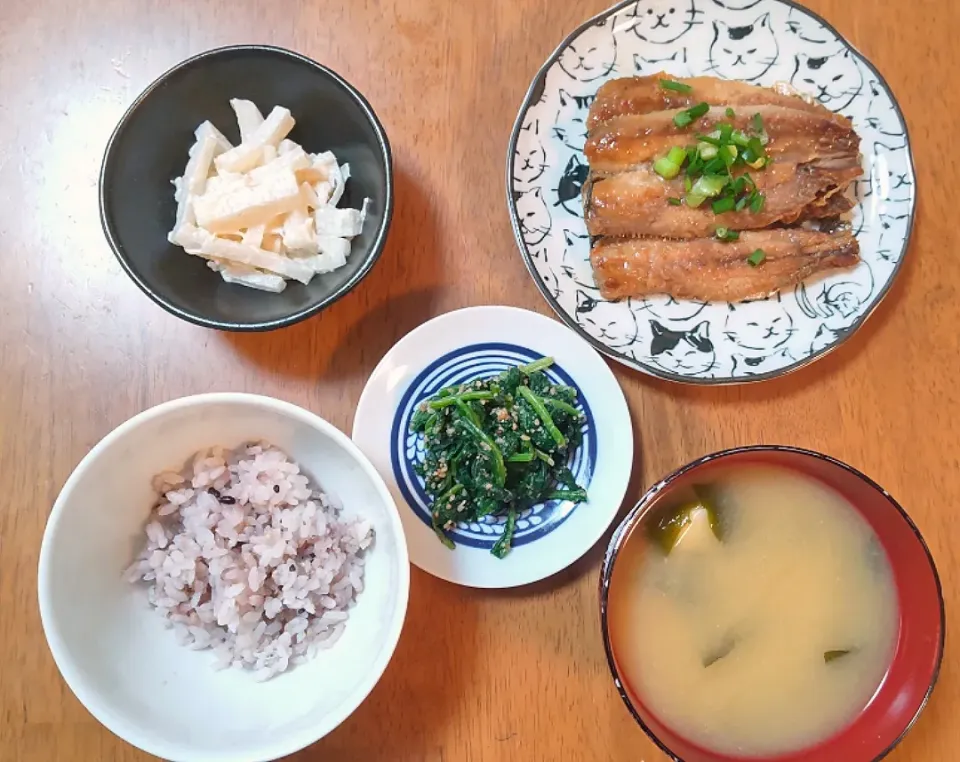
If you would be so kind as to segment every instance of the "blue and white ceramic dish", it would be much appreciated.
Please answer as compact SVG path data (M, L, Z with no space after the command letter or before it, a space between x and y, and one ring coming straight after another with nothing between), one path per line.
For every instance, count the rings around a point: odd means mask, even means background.
M916 203L913 168L905 122L892 94L878 71L824 20L788 0L628 0L586 22L560 45L534 79L521 109L510 140L507 171L508 203L519 248L537 285L560 318L601 351L627 365L665 379L702 384L738 383L772 378L803 366L839 345L862 324L891 287L907 249ZM733 304L684 301L662 296L611 303L600 298L589 264L589 239L583 218L580 191L588 173L583 151L586 115L600 84L615 77L654 74L662 70L679 77L713 76L765 85L787 82L852 120L862 139L864 177L855 183L856 206L851 219L864 259L858 267L808 281L771 299Z
M478 587L507 587L529 583L555 573L579 558L597 541L613 519L624 496L632 468L633 450L632 428L624 396L608 366L591 347L558 322L535 313L508 307L477 307L455 311L429 321L398 342L382 360L367 383L357 409L352 437L384 477L398 501L413 563L432 574L457 583ZM578 484L588 489L589 501L578 505L563 500L535 505L519 515L511 553L501 561L489 553L503 530L504 519L493 515L479 522L463 522L448 533L458 546L451 551L439 542L430 525L430 501L413 466L423 460L423 437L409 432L410 419L419 404L445 386L491 377L510 367L526 364L547 355L556 361L547 372L552 381L578 388L579 406L585 417L583 442L571 456L570 466Z
M407 503L425 524L430 525L430 500L424 488L423 479L415 473L414 466L424 461L424 436L409 432L410 421L420 403L430 398L443 388L494 376L505 370L541 359L544 355L514 344L494 343L471 344L451 351L429 365L414 379L401 399L393 418L391 438L391 469L400 491ZM546 372L552 383L572 386L578 390L578 408L584 414L583 441L573 454L569 465L578 485L590 491L597 451L596 421L582 391L567 371L555 364ZM514 548L527 544L555 530L570 514L576 506L568 501L553 501L534 506L519 515L512 543ZM491 550L502 533L506 517L490 515L479 522L463 523L448 533L456 544Z

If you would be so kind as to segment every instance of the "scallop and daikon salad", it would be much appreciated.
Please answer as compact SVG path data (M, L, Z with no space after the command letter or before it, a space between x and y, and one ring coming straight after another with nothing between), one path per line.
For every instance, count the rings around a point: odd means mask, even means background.
M338 208L350 173L349 164L340 164L332 152L310 153L287 137L296 123L289 110L276 105L265 119L252 101L233 99L229 102L237 117L242 142L234 147L209 120L198 126L183 176L173 180L178 217L168 239L190 254L208 259L208 266L228 282L279 294L291 279L307 285L315 274L330 272L346 264L353 238L361 233L367 200L362 209Z

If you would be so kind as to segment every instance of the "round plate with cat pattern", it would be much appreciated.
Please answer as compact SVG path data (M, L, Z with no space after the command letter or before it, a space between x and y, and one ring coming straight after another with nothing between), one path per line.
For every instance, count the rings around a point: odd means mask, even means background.
M904 258L912 226L915 204L914 172L905 123L897 103L879 72L823 19L788 0L628 0L586 22L559 46L533 81L511 135L507 164L507 196L517 243L536 284L560 317L600 350L627 365L665 379L701 384L736 383L767 379L795 370L834 348L857 329L889 290ZM864 175L852 185L856 203L850 221L860 245L860 265L813 279L769 299L731 304L698 302L659 296L612 302L601 299L589 263L590 241L584 221L580 193L589 171L583 154L588 110L601 83L613 78L661 72L679 77L712 76L764 85L787 82L829 108L850 118L862 140Z

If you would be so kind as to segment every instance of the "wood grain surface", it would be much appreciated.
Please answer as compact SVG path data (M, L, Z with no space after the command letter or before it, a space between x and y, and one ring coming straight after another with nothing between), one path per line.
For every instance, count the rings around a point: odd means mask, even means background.
M517 253L504 201L504 158L509 132L529 81L565 34L606 5L608 0L319 0L270 3L199 0L158 3L145 0L4 0L0 39L0 469L6 497L0 503L0 761L9 762L131 761L149 759L98 725L63 684L43 639L36 601L36 566L44 522L61 485L86 451L115 426L150 405L191 393L219 390L259 392L305 405L348 431L364 380L394 341L429 317L470 304L508 304L549 313ZM256 336L205 331L172 317L148 300L123 273L102 236L97 214L97 174L106 138L129 103L156 76L185 57L217 45L255 41L291 47L336 69L369 97L389 133L396 161L396 211L386 253L363 285L316 318L286 330ZM898 282L874 317L841 350L784 379L742 388L685 388L614 367L632 409L638 452L628 503L662 474L714 449L753 443L786 443L822 450L867 472L901 500L927 538L943 578L950 628L960 625L960 559L957 508L960 503L960 219L954 205L960 186L957 139L960 3L946 0L809 0L809 4L872 60L888 80L909 121L921 192L912 245ZM374 693L338 730L293 758L300 761L401 762L528 760L655 762L664 759L626 713L609 676L598 625L597 578L601 548L595 548L581 563L547 582L507 593L463 590L413 570L408 619L395 656ZM940 684L919 723L889 759L895 762L941 762L960 756L958 641L949 638Z

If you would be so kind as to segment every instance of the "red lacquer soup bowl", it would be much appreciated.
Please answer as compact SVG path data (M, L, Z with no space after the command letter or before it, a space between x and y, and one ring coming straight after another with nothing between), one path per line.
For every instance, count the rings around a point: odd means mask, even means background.
M742 465L767 465L788 468L823 482L844 496L873 528L888 556L894 577L899 607L899 625L895 650L885 677L873 698L854 720L835 735L813 747L773 757L748 757L755 762L874 762L886 756L913 725L933 691L942 658L945 630L944 607L938 574L929 551L920 534L901 506L876 483L851 467L822 454L783 446L757 446L724 451L706 456L682 468L653 486L630 512L610 540L600 575L600 614L607 657L617 689L636 721L664 753L675 762L731 762L744 759L707 750L689 741L659 720L624 678L610 637L610 584L621 549L665 496L692 483L709 478L711 473Z

